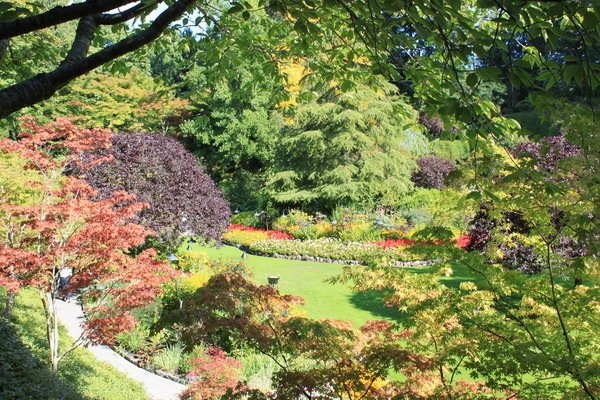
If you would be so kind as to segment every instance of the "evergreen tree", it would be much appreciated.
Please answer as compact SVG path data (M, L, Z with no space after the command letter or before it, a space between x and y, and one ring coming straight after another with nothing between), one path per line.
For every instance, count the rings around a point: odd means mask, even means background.
M323 103L313 102L299 106L295 121L289 125L287 131L278 145L277 173L269 180L269 189L276 203L287 206L307 206L313 209L327 212L339 206L371 207L375 204L393 204L398 198L412 189L411 174L416 167L412 154L427 153L428 142L417 126L417 112L401 98L390 92L376 91L362 87L357 91L347 92Z

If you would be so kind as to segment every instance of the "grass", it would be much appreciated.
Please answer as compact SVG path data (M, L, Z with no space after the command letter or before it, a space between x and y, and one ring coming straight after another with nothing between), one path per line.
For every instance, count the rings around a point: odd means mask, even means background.
M357 327L370 320L380 319L397 322L403 318L400 312L383 304L383 293L375 291L359 292L354 291L350 285L338 284L332 284L325 282L328 278L341 274L343 265L291 260L249 255L244 261L250 271L254 274L253 279L260 283L267 283L267 276L273 275L280 276L279 288L282 292L302 296L305 301L305 309L309 317L316 319L327 318L351 321ZM225 246L219 247L194 245L194 249L204 252L214 259L227 259L240 260L243 252L233 246ZM447 285L455 285L470 278L466 271L459 270L448 280ZM425 268L411 268L415 273L424 272Z
M118 400L122 399L139 400L148 398L141 384L127 377L108 364L99 361L87 350L79 348L72 352L61 362L57 376L51 372L47 361L48 353L45 332L45 320L41 303L35 291L26 289L21 291L17 298L12 318L8 318L0 313L0 381L0 398L4 400L20 399L103 400ZM70 343L70 339L62 325L60 331L61 347L66 348ZM4 304L5 292L0 289L0 302Z

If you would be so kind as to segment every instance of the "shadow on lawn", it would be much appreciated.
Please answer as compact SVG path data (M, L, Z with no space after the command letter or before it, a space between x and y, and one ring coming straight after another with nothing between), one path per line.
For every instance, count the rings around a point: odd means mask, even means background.
M396 308L388 307L384 304L384 297L386 293L385 291L380 291L371 290L367 291L355 292L350 297L350 302L356 307L363 310L368 311L374 315L372 319L384 319L395 323L402 322L403 316Z
M72 384L58 377L50 371L48 365L35 357L32 352L21 340L11 321L3 315L0 315L0 399L7 400L23 400L28 399L35 400L39 399L82 400L83 398Z

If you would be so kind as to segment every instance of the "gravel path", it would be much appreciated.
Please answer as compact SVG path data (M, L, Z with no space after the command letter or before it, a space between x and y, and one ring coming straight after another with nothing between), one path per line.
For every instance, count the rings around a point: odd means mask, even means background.
M133 379L143 384L149 396L153 400L177 400L179 395L186 387L178 383L154 374L139 367L128 361L108 347L100 345L91 345L86 348L93 353L97 359L106 362L110 364ZM57 312L59 319L66 328L70 336L74 339L80 337L82 331L81 324L84 320L83 312L81 307L75 299L68 302L57 300Z

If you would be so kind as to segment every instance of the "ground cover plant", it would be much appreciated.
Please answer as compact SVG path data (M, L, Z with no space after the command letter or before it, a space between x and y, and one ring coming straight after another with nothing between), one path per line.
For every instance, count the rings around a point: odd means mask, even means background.
M45 320L44 311L38 295L35 290L25 289L16 297L11 318L0 316L0 327L2 339L0 343L0 371L0 397L7 400L28 399L59 399L78 400L82 399L111 400L126 398L134 400L146 400L147 396L141 384L127 377L108 364L99 361L87 350L79 348L68 354L62 362L62 367L57 374L53 374L48 364L49 352L46 342ZM64 340L60 342L61 349L67 349L72 341ZM1 290L0 297L4 302L7 295L6 290ZM66 338L67 334L61 324L61 337Z

